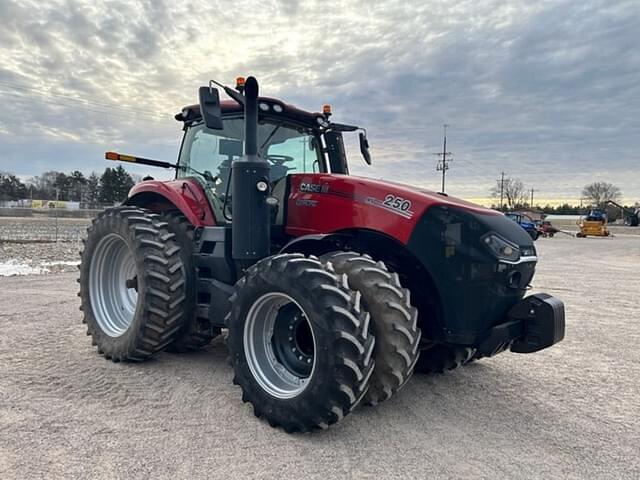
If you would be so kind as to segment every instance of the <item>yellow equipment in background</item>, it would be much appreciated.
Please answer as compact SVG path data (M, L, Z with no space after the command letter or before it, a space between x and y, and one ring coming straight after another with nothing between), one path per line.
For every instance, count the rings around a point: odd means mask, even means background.
M611 232L606 228L607 220L607 216L604 211L597 209L592 209L587 216L581 218L576 222L579 228L579 232L575 235L580 238L584 238L588 236L609 236Z

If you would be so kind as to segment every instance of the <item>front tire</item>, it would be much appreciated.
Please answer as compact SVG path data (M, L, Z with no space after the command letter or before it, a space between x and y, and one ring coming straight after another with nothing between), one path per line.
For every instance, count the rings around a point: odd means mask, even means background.
M127 206L107 209L96 218L89 229L84 250L81 255L80 276L80 287L81 307L93 344L98 347L98 352L113 361L140 361L148 358L163 350L174 338L182 323L183 312L182 308L186 298L185 270L180 255L180 246L176 243L174 234L167 230L167 224L161 221L159 216L142 209Z
M374 337L369 331L369 314L360 308L360 294L349 289L345 277L337 274L314 258L307 258L299 254L280 254L263 260L251 267L236 285L236 290L230 299L232 306L228 318L229 331L228 346L235 374L234 381L243 391L243 401L252 403L255 416L266 418L271 426L280 426L288 432L303 431L325 428L341 419L356 407L367 392L368 382L374 368Z

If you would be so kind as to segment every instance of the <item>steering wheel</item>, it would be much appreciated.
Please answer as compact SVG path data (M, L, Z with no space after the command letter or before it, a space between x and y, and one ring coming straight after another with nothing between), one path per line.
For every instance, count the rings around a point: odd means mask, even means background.
M284 155L267 155L266 160L271 163L270 173L269 174L271 182L275 182L280 179L286 176L290 170L295 170L295 167L288 167L285 163L294 161L295 159L293 157Z
M294 157L289 156L285 155L267 155L266 159L270 162L275 166L285 166L282 164L289 162L295 161Z

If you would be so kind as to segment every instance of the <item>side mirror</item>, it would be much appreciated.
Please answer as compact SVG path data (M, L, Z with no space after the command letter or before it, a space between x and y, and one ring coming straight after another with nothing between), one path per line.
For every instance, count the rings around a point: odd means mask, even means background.
M360 132L359 134L359 138L360 150L363 157L365 161L368 165L371 165L371 158L369 150L369 145L368 141L364 132Z
M201 114L206 127L210 129L220 130L223 129L223 125L221 113L221 108L218 89L212 88L205 86L199 87L199 101Z
M341 132L331 130L324 133L330 167L332 173L345 174L349 173L343 140Z

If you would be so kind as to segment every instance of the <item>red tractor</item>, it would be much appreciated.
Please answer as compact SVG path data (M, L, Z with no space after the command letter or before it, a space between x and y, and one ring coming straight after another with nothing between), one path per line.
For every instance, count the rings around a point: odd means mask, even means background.
M177 164L111 153L106 158L175 169L176 179L168 182L146 179L134 187L123 205L102 212L89 229L81 262L80 291L84 321L100 354L114 361L142 361L166 349L179 352L205 346L225 328L235 382L241 387L243 401L252 403L256 415L289 432L327 428L362 403L373 405L387 399L404 386L413 372L443 372L480 357L488 357L503 351L530 353L549 347L564 337L564 303L544 293L522 298L533 277L537 259L535 246L524 230L500 213L441 194L391 182L349 176L342 133L360 131L360 149L370 164L367 136L359 127L332 122L328 105L321 114L304 111L274 98L258 97L258 83L252 76L232 89L213 82L199 90L199 104L185 107L175 118L183 124L184 135ZM220 102L218 84L232 99Z

